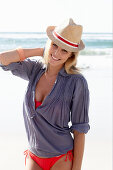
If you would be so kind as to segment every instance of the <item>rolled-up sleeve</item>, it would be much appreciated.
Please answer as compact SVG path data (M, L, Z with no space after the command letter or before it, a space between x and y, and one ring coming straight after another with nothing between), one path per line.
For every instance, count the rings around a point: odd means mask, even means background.
M89 122L89 118L88 114L89 110L89 91L87 82L85 78L86 77L80 77L82 78L78 78L75 84L75 86L73 94L71 110L71 120L72 126L70 128L72 133L73 133L75 129L76 130L80 132L81 133L87 133L90 128Z
M6 66L1 64L0 65L1 68L5 71L11 71L12 74L21 78L25 80L28 80L29 82L30 77L32 74L34 68L36 65L38 69L39 67L39 71L41 67L42 66L40 61L27 59L26 60L17 62L10 63L10 64Z

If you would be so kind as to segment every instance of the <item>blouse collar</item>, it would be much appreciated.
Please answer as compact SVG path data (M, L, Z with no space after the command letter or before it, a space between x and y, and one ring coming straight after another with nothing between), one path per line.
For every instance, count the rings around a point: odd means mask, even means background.
M64 67L64 65L60 70L58 74L60 74L60 75L65 77L70 76L66 71ZM45 66L41 69L46 70L47 70L47 66Z

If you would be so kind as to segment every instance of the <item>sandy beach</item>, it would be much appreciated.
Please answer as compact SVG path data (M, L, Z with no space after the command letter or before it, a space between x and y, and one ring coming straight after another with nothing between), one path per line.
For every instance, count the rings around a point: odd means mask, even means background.
M101 56L80 56L79 60L78 65L84 65L84 69L83 73L87 79L90 91L90 104L89 113L90 125L91 129L86 135L85 148L82 166L82 170L112 170L112 68L111 57L106 57L102 58ZM24 93L27 83L19 78L13 76L5 72L0 69L1 80L0 97L1 108L0 117L1 117L0 122L0 170L24 170L24 163L25 161L23 153L26 148L27 150L27 140L25 132L23 119L22 116L22 100L24 96ZM5 106L7 102L7 107ZM8 84L8 89L7 87Z

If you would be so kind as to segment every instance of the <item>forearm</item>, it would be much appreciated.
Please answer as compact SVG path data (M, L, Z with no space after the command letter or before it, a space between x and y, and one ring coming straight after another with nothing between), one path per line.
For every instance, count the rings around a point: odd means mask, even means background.
M85 134L81 133L78 133L77 135L77 131L75 136L74 134L74 156L72 170L81 170L82 161L83 157L84 150L85 138Z
M34 56L43 56L44 48L33 48L31 49L24 49L24 51L26 58Z
M20 61L20 58L18 53L16 49L14 50L7 51L0 53L0 63L4 65L7 65L13 62L17 62ZM34 48L30 49L22 49L24 50L25 58L31 57L34 56L43 56L43 53L44 49L42 48Z

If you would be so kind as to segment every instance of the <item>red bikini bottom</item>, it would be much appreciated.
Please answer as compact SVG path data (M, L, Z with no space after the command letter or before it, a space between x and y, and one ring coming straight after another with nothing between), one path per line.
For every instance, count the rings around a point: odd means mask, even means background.
M62 155L50 158L41 158L35 155L31 152L28 150L27 149L24 153L25 156L26 154L25 161L25 166L26 164L26 159L28 155L28 153L30 157L44 170L50 170L50 169L55 163L55 162L65 155L66 155L66 157L65 161L67 161L67 157L69 157L69 160L72 161L73 159L73 150L68 151L66 154L62 154Z

